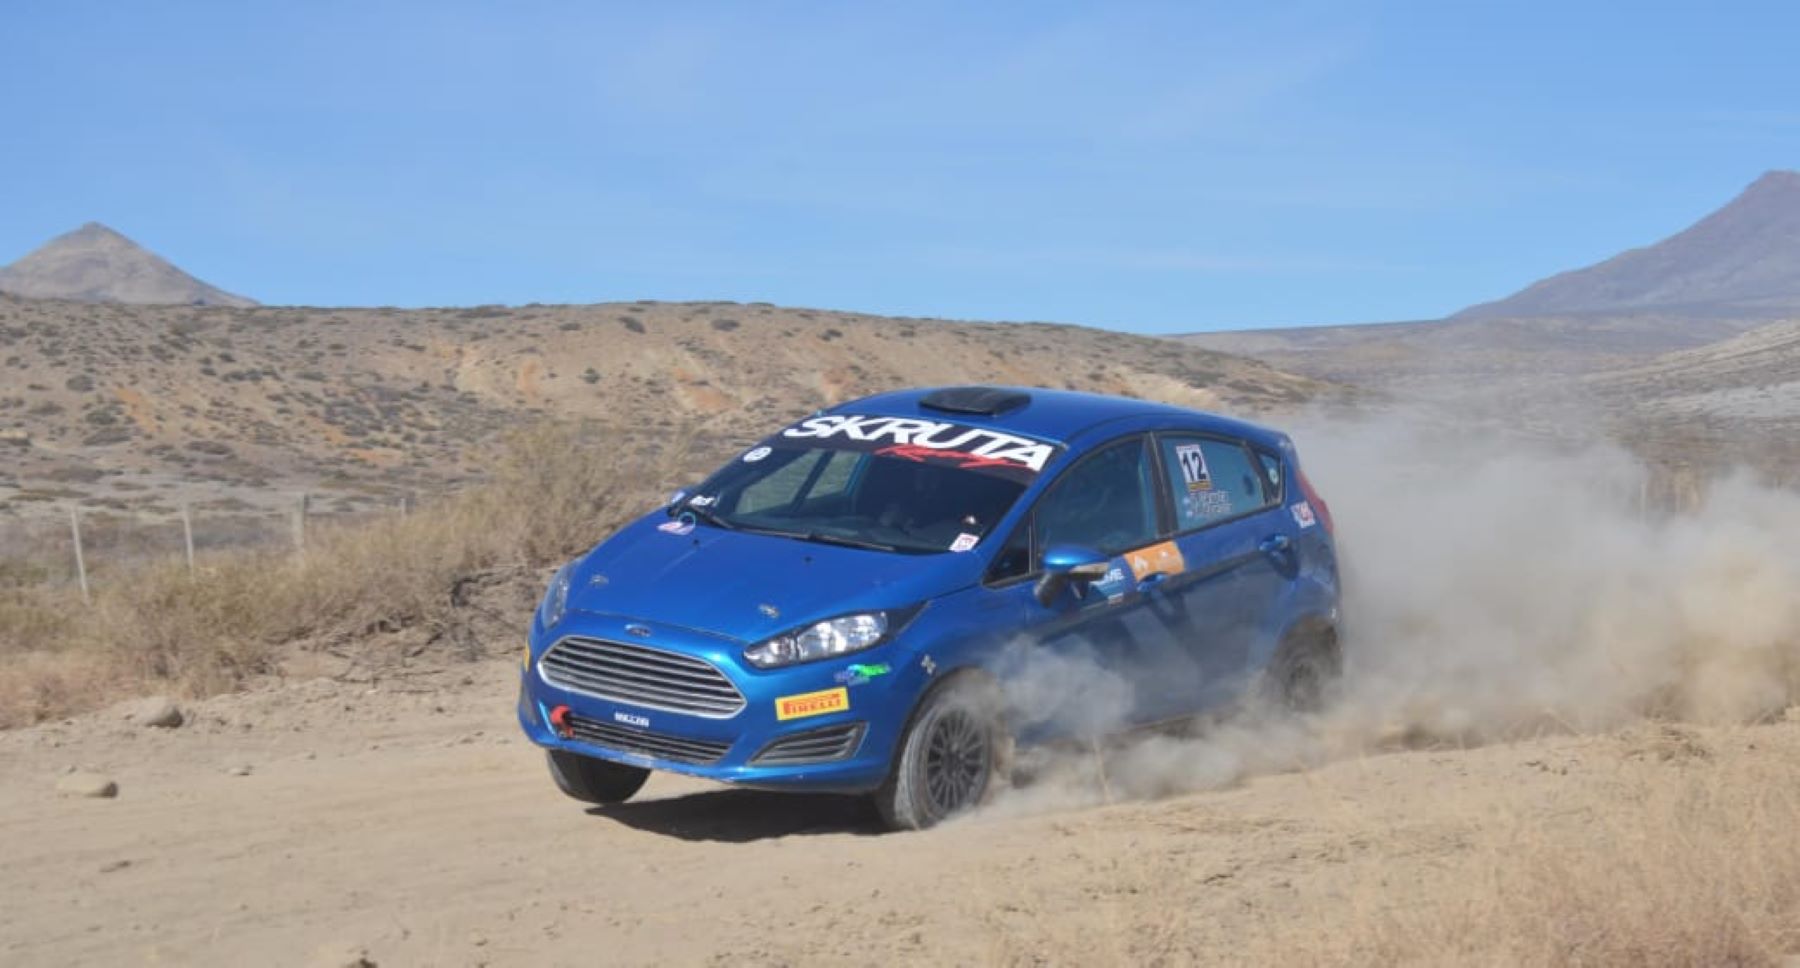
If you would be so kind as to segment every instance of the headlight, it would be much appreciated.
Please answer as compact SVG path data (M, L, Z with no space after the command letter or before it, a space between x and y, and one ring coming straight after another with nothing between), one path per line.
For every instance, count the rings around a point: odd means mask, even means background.
M746 650L745 657L752 664L760 668L772 668L837 656L866 649L882 641L891 626L887 612L871 612L851 615L819 622L807 628L776 637Z
M560 622L566 613L571 583L571 574L573 563L562 567L551 580L539 610L541 622L545 629L552 628Z

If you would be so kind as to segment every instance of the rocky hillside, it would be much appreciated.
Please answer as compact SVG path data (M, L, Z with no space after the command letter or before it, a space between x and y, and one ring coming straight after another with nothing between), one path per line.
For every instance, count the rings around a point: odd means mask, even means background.
M507 431L549 417L575 419L633 437L690 433L744 440L824 404L894 387L974 381L1076 388L1128 394L1253 415L1292 407L1332 388L1252 361L1156 339L1062 325L961 323L722 303L648 303L423 310L121 306L0 297L0 439L8 457L0 472L0 514L23 513L67 498L119 508L168 509L176 499L288 507L297 488L328 496L349 508L408 490L441 488L488 473L483 458Z
M10 265L0 268L0 292L35 298L156 305L254 306L256 301L218 289L191 276L164 259L104 225L91 222L71 232L57 237Z

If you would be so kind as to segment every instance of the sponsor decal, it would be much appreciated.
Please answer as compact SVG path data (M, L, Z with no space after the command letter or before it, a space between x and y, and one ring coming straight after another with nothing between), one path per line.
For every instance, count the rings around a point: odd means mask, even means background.
M772 452L772 448L765 446L758 446L745 453L742 458L742 462L757 462L762 460L769 456Z
M1122 599L1127 589L1126 567L1120 564L1114 564L1102 578L1092 584L1092 588L1098 593L1104 596L1108 602L1115 602Z
M646 729L651 725L647 716L615 711L612 718L617 722L633 727Z
M1185 571L1185 561L1177 545L1170 540L1125 553L1125 557L1135 579L1141 581L1155 574L1175 575Z
M711 505L717 500L717 496L697 495L690 500L688 504L694 507L699 507L703 508Z
M1316 517L1308 502L1303 501L1291 506L1290 510L1297 524L1303 529L1316 525Z
M849 666L835 674L834 680L847 686L855 686L864 684L874 678L888 674L893 670L887 663L857 663Z
M664 523L657 526L657 531L678 535L688 535L695 529L695 522L692 518L684 516Z
M1184 509L1189 518L1216 517L1229 515L1232 511L1232 503L1230 492L1222 490L1192 492L1183 496Z
M781 437L794 440L817 439L850 449L873 452L879 455L921 462L944 462L963 468L1027 479L1043 469L1059 450L1056 445L994 430L914 418L831 414L812 417L783 431Z
M949 547L950 552L965 552L974 548L980 540L980 535L966 533L959 533Z
M927 654L922 657L921 662L921 666L925 671L928 676L934 675L936 667L935 661Z
M850 706L847 689L839 687L831 689L778 698L775 702L777 719L781 721L815 716L848 710Z
M1202 445L1195 443L1176 445L1176 458L1189 493L1209 490L1212 484Z

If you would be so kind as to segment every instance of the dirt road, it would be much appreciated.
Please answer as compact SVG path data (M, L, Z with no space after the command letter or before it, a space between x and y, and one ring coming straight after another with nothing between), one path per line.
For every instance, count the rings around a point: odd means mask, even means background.
M358 952L379 965L799 963L1159 963L1334 960L1377 956L1418 911L1443 916L1504 886L1502 872L1522 848L1588 842L1611 824L1606 804L1633 801L1632 791L1718 787L1709 777L1747 756L1790 772L1800 760L1800 724L1709 731L1646 725L1603 736L1565 737L1466 751L1420 751L1375 755L1151 802L1028 811L1015 804L933 832L874 837L871 816L855 801L749 793L658 775L634 804L592 811L559 795L511 722L513 666L489 661L433 683L377 688L319 681L197 703L182 729L141 729L108 714L0 735L0 961L9 964L348 964ZM58 797L58 775L76 765L116 779L116 800Z

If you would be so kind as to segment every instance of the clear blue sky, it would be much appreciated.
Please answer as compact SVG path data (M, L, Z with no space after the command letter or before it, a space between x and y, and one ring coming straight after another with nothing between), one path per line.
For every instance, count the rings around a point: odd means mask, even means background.
M1152 332L1433 317L1669 234L1721 204L1766 169L1800 166L1800 3L1761 3L879 3L88 2L7 0L0 54L0 263L90 219L108 223L210 282L273 304L390 305L722 299L961 318L1056 320Z

